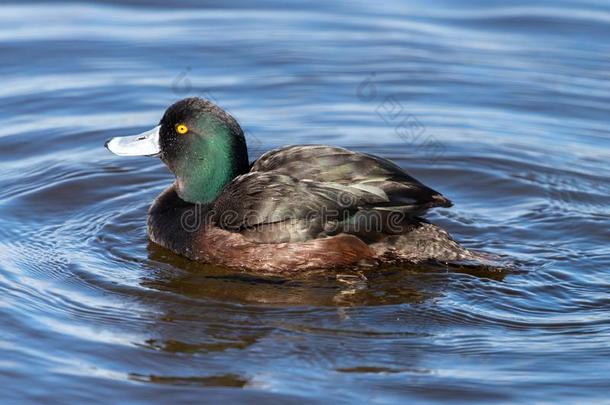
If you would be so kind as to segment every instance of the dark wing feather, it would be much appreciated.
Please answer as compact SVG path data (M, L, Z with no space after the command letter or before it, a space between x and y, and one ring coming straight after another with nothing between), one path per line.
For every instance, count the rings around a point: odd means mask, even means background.
M408 224L407 219L420 214L433 207L451 205L449 200L410 176L389 160L336 147L322 146L294 146L268 152L252 165L250 173L239 176L227 185L215 202L213 208L215 222L222 228L240 232L252 240L262 243L272 243L301 241L343 232L373 239L382 233L401 233L405 230L396 224ZM399 218L390 218L395 214L399 214Z
M391 207L413 216L423 214L427 209L435 207L452 207L451 201L436 191L426 186L408 174L396 164L386 159L337 147L318 145L301 145L272 150L260 157L252 166L251 171L270 172L288 175L298 179L306 179L319 182L331 182L369 190L388 197L386 202L377 206L381 207Z
M323 235L338 233L335 228L329 229L330 225L339 223L346 218L350 218L361 208L385 202L379 195L360 189L334 183L326 183L307 180L300 180L290 176L273 172L253 172L239 176L227 185L215 202L213 208L215 223L222 228L246 233L259 242L280 242L308 240Z

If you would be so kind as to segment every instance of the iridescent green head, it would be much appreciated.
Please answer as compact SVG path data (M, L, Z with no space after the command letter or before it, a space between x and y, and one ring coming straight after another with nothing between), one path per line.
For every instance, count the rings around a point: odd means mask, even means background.
M106 147L116 155L130 156L143 155L158 156L176 176L176 191L183 200L194 203L210 203L216 198L224 186L238 175L247 172L249 167L246 144L243 132L236 120L220 108L209 101L198 98L188 98L175 103L167 109L158 126L151 130L137 136L113 138L106 143Z

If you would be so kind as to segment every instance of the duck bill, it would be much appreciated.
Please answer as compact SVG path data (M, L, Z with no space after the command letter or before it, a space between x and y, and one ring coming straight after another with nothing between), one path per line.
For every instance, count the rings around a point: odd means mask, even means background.
M105 145L108 150L117 155L122 156L155 156L160 153L159 138L160 125L150 130L137 135L111 138Z

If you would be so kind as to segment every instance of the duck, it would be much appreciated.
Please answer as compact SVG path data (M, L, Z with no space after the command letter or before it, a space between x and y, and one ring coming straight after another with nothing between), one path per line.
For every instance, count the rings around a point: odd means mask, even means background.
M478 256L454 240L448 232L422 217L428 210L453 206L449 199L416 179L392 161L378 156L328 145L291 145L268 151L253 162L249 162L246 138L236 119L211 101L196 97L177 101L167 109L156 127L141 134L109 139L104 146L115 155L158 157L175 176L175 181L156 198L148 210L147 235L152 242L194 261L251 271L286 272L381 265L385 264L435 262L449 263L476 260Z

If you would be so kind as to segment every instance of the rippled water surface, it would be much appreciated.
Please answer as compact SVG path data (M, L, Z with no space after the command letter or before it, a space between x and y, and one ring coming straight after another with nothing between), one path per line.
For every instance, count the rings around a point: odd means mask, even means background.
M504 2L443 0L432 3L423 1L258 3L209 1L60 3L18 2L0 5L0 402L88 403L170 401L392 403L448 401L563 402L608 402L610 382L610 137L610 5L603 1ZM259 276L189 262L147 241L145 230L146 211L153 198L173 180L158 159L114 157L103 148L104 139L153 127L167 106L178 99L197 95L210 98L237 117L247 132L252 159L274 146L299 143L330 143L389 157L427 184L453 199L455 206L428 215L469 247L507 256L518 265L512 272L488 272L432 266L321 273L286 277Z

